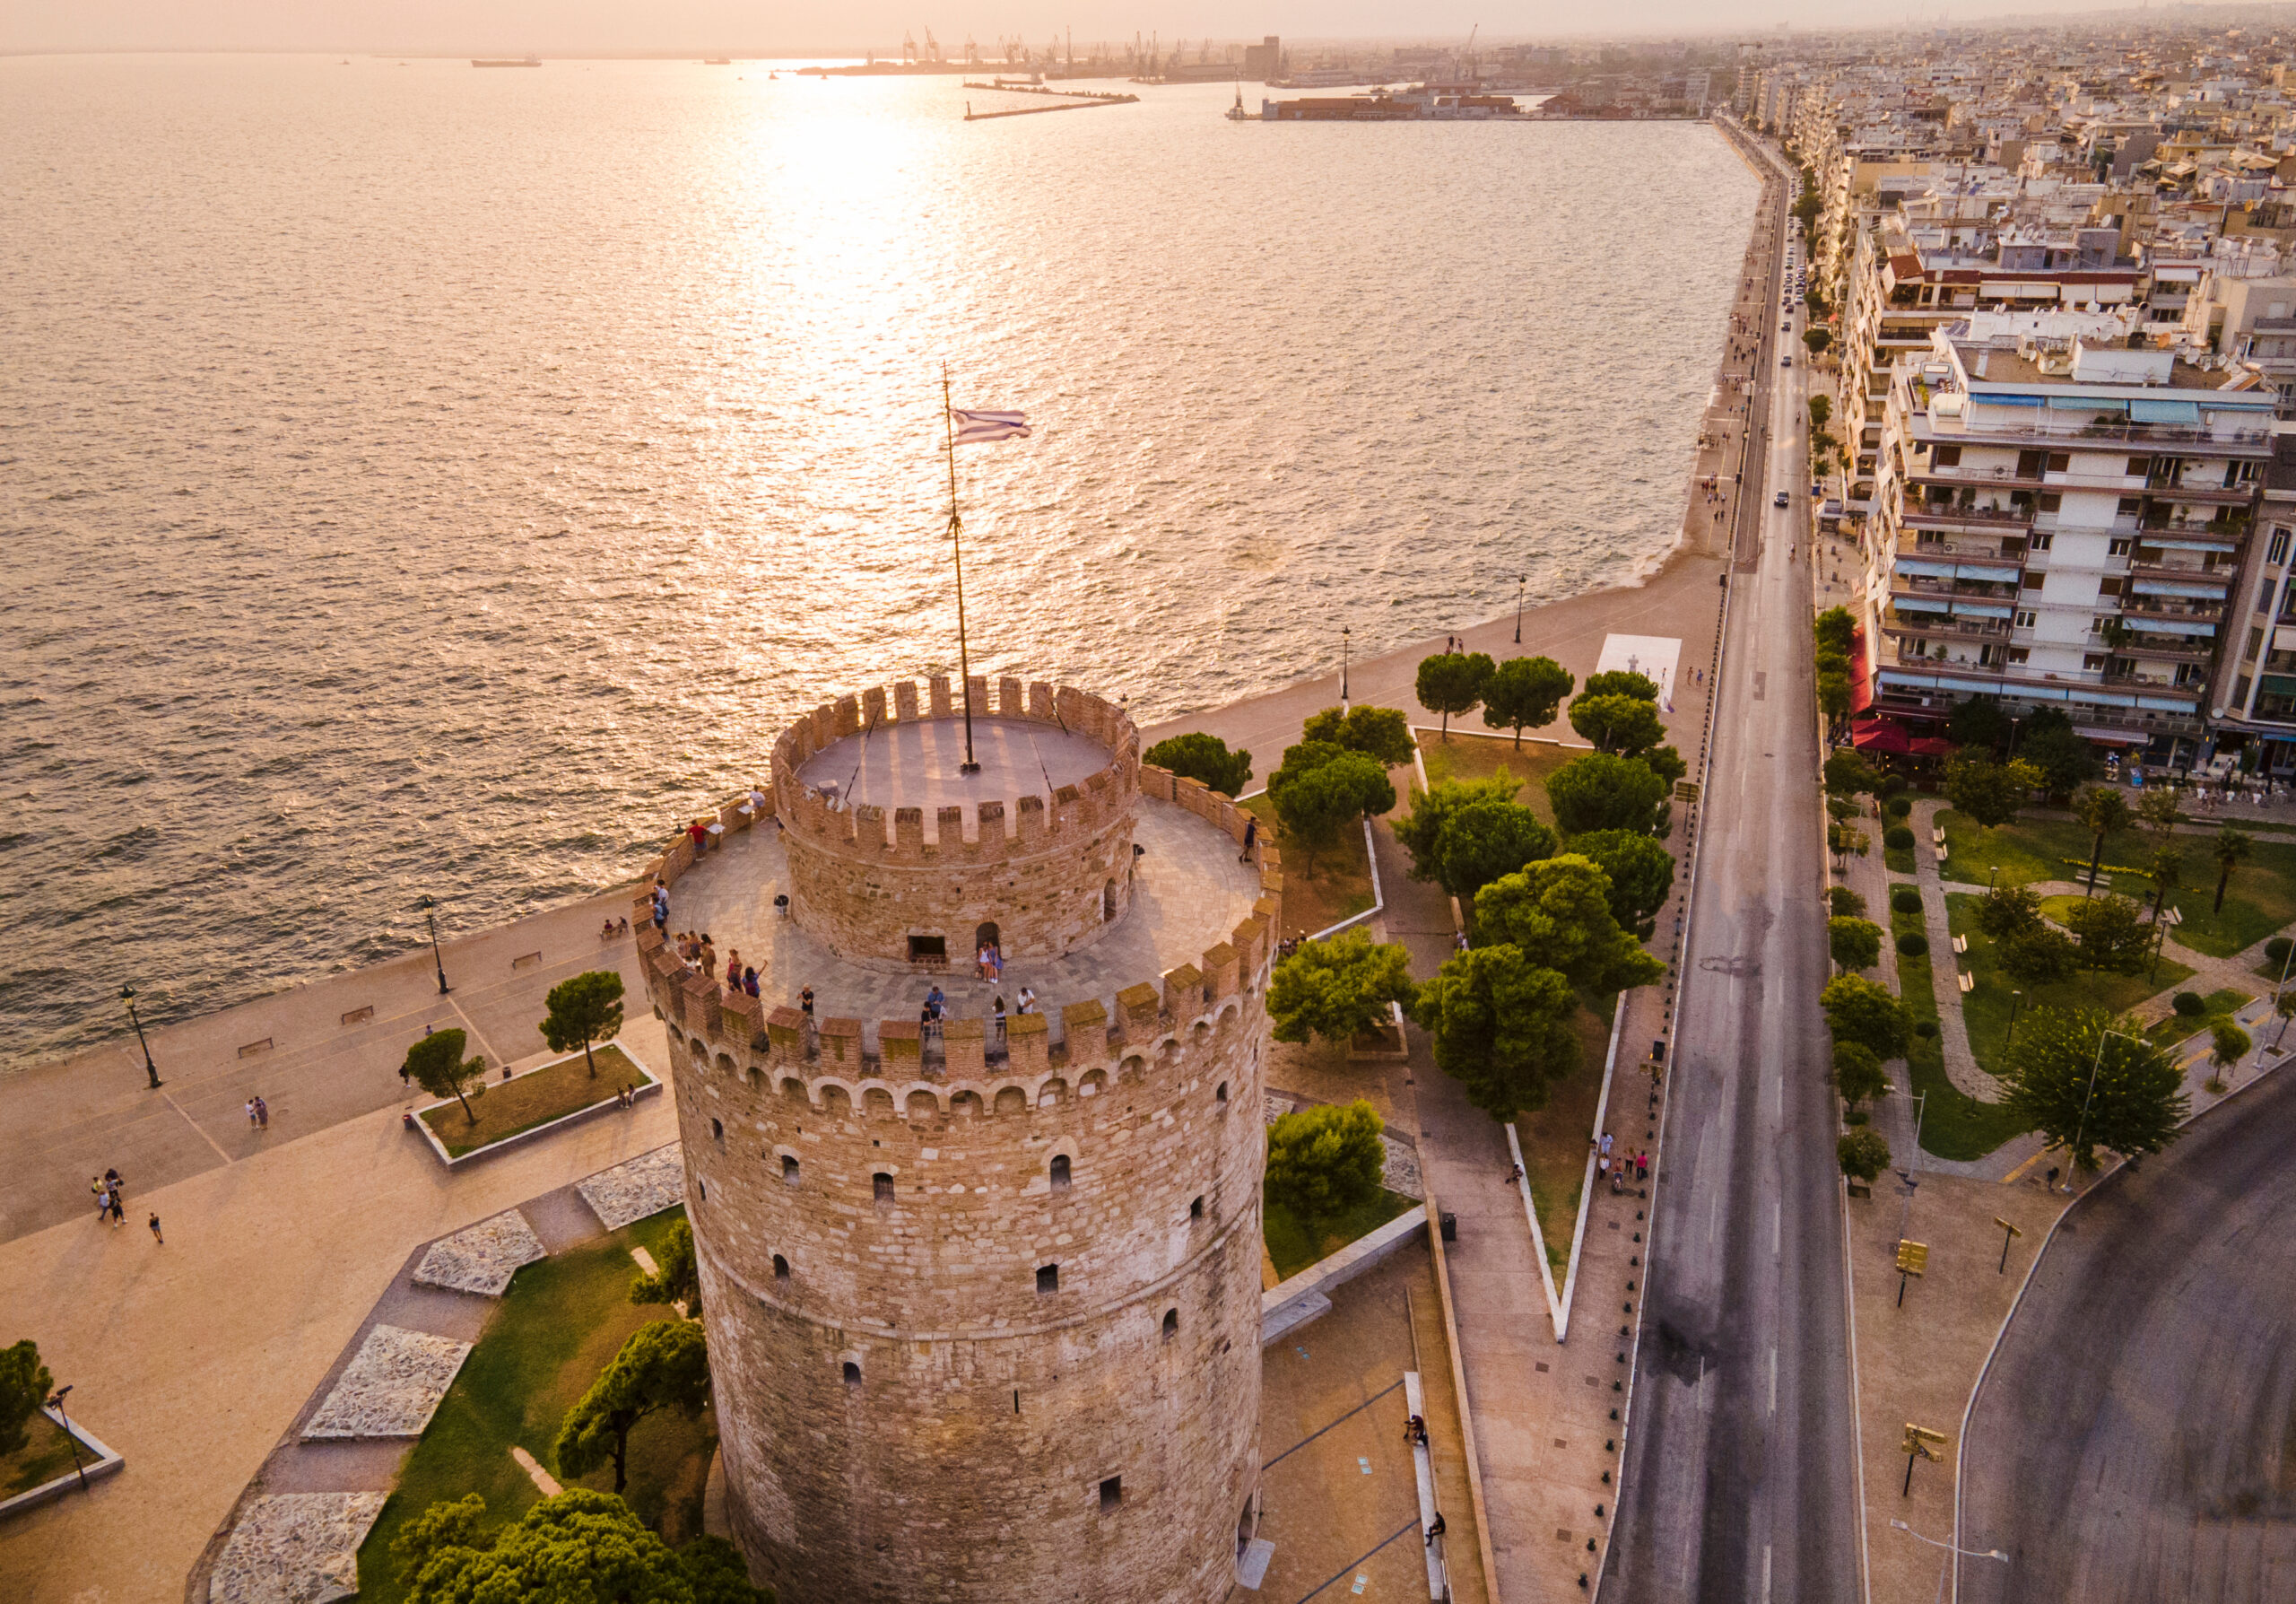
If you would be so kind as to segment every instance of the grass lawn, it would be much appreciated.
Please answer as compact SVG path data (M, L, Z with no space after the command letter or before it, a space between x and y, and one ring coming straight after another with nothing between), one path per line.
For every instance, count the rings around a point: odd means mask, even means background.
M43 1413L36 1409L26 1422L27 1445L14 1453L0 1457L0 1500L16 1495L74 1471L74 1458L67 1434ZM83 1451L82 1464L93 1459Z
M1271 1198L1265 1200L1264 1233L1268 1252L1281 1278L1291 1277L1418 1205L1412 1199L1380 1188L1363 1204L1338 1215L1302 1217Z
M2219 989L2205 997L2203 1014L2194 1018L2171 1013L2147 1028L2144 1035L2158 1045L2172 1046L2211 1033L2216 1024L2227 1020L2253 999L2249 995L2234 989Z
M2173 939L2212 956L2231 956L2296 921L2296 848L2257 841L2250 859L2235 868L2222 912L2212 911L2217 868L2206 837L2178 836L2187 884L2168 900L2184 915ZM2020 885L2046 880L2079 881L2085 872L2092 840L2077 822L2033 817L1987 832L1948 809L1937 816L1946 830L1950 856L1942 871L1946 877L1984 884L1997 867L1999 885ZM2102 857L2106 871L2118 864L2124 873L2100 872L2098 886L2149 904L2154 885L2147 876L2129 870L2152 854L2156 837L2134 828L2108 837Z
M1559 1289L1567 1268L1585 1175L1585 1163L1594 1127L1611 1026L1601 1012L1582 1007L1573 1019L1580 1040L1580 1065L1570 1077L1552 1087L1546 1106L1535 1111L1518 1114L1514 1121L1549 1262ZM1624 1123L1615 1103L1610 1111L1614 1130ZM1622 1142L1630 1149L1643 1145L1621 1130Z
M554 1473L553 1445L562 1417L638 1327L674 1314L667 1307L631 1304L626 1292L639 1270L629 1251L640 1244L656 1252L683 1209L673 1209L520 1270L421 1440L408 1456L393 1495L359 1554L360 1599L365 1604L392 1604L402 1598L388 1546L404 1522L431 1504L476 1492L485 1496L489 1525L509 1522L539 1501L542 1494L509 1452L519 1445ZM631 1434L627 1499L639 1516L674 1547L700 1532L706 1472L717 1441L713 1410L691 1422L672 1410L646 1418ZM588 1477L564 1482L611 1491L613 1471L610 1464Z
M1509 737L1465 734L1454 729L1448 744L1431 733L1417 736L1430 784L1489 779L1502 768L1520 783L1515 799L1530 807L1551 828L1554 823L1544 785L1545 778L1585 752L1583 748L1561 746L1526 737L1518 750Z
M1914 1035L1908 1056L1909 1094L1925 1095L1920 1123L1920 1146L1940 1158L1964 1162L1980 1158L2024 1130L2022 1124L1996 1105L1970 1097L1953 1086L1944 1065L1943 1041L1933 978L1932 955L1911 957L1897 956L1901 998L1917 1026L1925 1021L1933 1027L1930 1036ZM1890 912L1892 938L1909 933L1926 934L1923 914Z
M1997 1076L2001 1071L2013 1001L2021 1023L2037 1007L2102 1007L2117 1015L2127 1012L2160 990L2171 989L2191 975L2190 970L2163 959L2157 981L2144 975L2081 970L2070 981L2036 987L2011 982L1997 971L1994 942L1978 928L1979 894L1959 894L1946 898L1952 933L1967 937L1970 947L1961 963L1977 982L1961 999L1973 1052L1981 1068ZM2022 1000L2013 998L2013 991L2022 991Z
M483 1097L473 1096L470 1108L477 1121L473 1125L459 1102L449 1102L421 1115L454 1158L611 1098L624 1085L643 1085L650 1077L616 1047L600 1047L594 1050L597 1068L594 1077L581 1056L502 1082L490 1082Z
M1274 840L1281 855L1283 876L1281 936L1287 937L1309 935L1370 909L1374 901L1362 829L1352 824L1342 831L1337 849L1318 853L1310 876L1306 854L1292 848L1285 839L1272 800L1264 793L1238 805L1260 819L1262 831Z

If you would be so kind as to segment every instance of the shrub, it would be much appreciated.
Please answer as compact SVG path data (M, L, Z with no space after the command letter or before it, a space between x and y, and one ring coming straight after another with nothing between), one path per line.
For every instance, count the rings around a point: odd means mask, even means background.
M2200 1017L2205 1011L2205 998L2195 992L2187 990L2177 993L2172 1000L2173 1010L2178 1016L2187 1018Z
M1891 1155L1887 1142L1879 1133L1869 1129L1860 1129L1840 1137L1837 1145L1838 1162L1845 1176L1868 1183L1890 1165Z
M2037 923L2033 928L2015 932L2002 939L1997 955L2001 969L2013 981L2038 986L2072 980L2078 963L2078 949L2070 937L2057 930Z
M1241 792L1252 775L1251 754L1246 749L1231 752L1222 739L1205 733L1196 732L1170 737L1152 745L1143 755L1144 762L1184 777L1195 779L1212 789L1232 797Z
M1912 1027L1912 1034L1926 1041L1935 1038L1938 1033L1938 1025L1935 1020L1925 1019L1915 1022Z
M1907 957L1921 957L1928 953L1928 945L1926 936L1918 932L1909 932L1898 937L1894 945L1900 955Z
M1316 1106L1283 1116L1268 1128L1265 1190L1270 1199L1311 1218L1342 1212L1367 1199L1378 1184L1384 1164L1381 1120L1370 1103L1360 1099L1352 1104Z
M1900 886L1892 892L1891 905L1894 912L1905 914L1914 914L1921 912L1923 908L1922 899L1918 889L1912 886Z
M1911 799L1901 795L1888 798L1883 805L1884 814L1890 818L1902 820L1909 816L1911 809Z
M2027 887L1999 887L1979 898L1975 911L1979 929L1988 937L2001 940L2045 928L2039 895Z
M1883 833L1883 844L1888 849L1900 850L1911 849L1915 843L1915 834L1911 829L1901 824L1889 826Z
M1870 1116L1865 1109L1851 1109L1844 1116L1844 1123L1853 1128L1863 1127L1869 1123Z
M1830 914L1836 918L1863 918L1867 911L1866 900L1859 894L1847 886L1836 886L1829 889Z
M1848 1103L1857 1104L1887 1094L1889 1084L1880 1060L1871 1050L1853 1042L1839 1042L1833 1049L1833 1077L1836 1089Z

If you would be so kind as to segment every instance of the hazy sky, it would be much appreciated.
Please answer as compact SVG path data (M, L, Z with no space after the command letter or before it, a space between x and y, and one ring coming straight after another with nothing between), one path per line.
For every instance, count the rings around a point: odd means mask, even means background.
M1159 31L1166 38L1251 38L1268 32L1324 39L1461 38L1479 22L1484 39L1583 38L1594 33L1712 33L1731 30L1895 25L1911 17L1962 21L2013 13L2095 11L2094 0L1997 0L1913 6L1880 0L1639 0L1594 8L1572 0L1521 0L1501 8L1476 0L852 0L838 4L740 3L736 0L0 0L0 50L156 49L292 49L459 53L475 48L588 53L898 48L904 27L921 38L928 23L945 45L961 45L968 31L983 44L1013 33L1040 44L1065 26L1081 41Z

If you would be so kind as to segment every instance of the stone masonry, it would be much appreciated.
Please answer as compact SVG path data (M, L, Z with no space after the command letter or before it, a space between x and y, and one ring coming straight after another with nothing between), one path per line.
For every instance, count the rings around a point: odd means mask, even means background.
M1271 872L1254 913L1204 954L1102 998L1064 1004L1057 1039L1045 1015L947 1021L935 1033L903 1021L818 1020L726 994L642 937L649 993L667 1024L734 1532L760 1573L790 1597L878 1600L1220 1600L1257 1513L1262 1078L1268 1039L1264 998L1280 880ZM1094 836L1127 841L1141 789L1183 805L1220 864L1242 835L1232 805L1127 758L1091 798ZM860 952L886 953L912 926L908 903L853 895L828 910L793 898L800 924L833 916ZM1128 755L1137 742L1107 702L1036 685L1024 706ZM864 719L924 718L912 685L829 709L799 729L839 740ZM1086 854L1070 859L1059 894L1105 911L1107 866ZM1126 903L1089 929L1038 924L1048 964L1136 912ZM1005 930L1025 926L993 898L978 910ZM776 803L787 806L792 757L776 764ZM673 881L691 861L676 851L658 867Z

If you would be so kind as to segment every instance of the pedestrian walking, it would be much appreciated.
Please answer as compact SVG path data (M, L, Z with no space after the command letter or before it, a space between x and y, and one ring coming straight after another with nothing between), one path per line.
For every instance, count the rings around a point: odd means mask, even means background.
M1613 1133L1605 1132L1601 1138L1599 1146L1601 1155L1606 1158L1612 1155L1614 1138Z
M154 1211L149 1216L148 1226L157 1244L165 1245L160 1218Z
M117 1229L124 1225L125 1214L124 1204L120 1192L117 1189L109 1194L113 1228Z
M258 1094L253 1101L258 1129L267 1129L268 1120L268 1109L266 1101Z
M1648 1173L1649 1159L1648 1152L1639 1152L1636 1156L1636 1164L1639 1181L1647 1181Z
M730 955L726 973L726 983L729 989L738 993L743 986L743 965L738 949L733 949Z
M1248 815L1247 828L1243 839L1239 862L1247 862L1250 860L1256 846L1257 834L1257 823L1256 815Z
M90 1186L91 1193L97 1201L100 1222L109 1210L109 1193L102 1177L91 1175Z
M814 1014L814 991L808 984L801 989L800 999L801 1010L808 1022L813 1020Z
M257 1121L256 1104L251 1096L245 1104L245 1111L248 1121L251 1128L257 1127Z
M1503 1181L1502 1184L1513 1185L1522 1180L1525 1173L1523 1165L1518 1163L1510 1165L1510 1169Z

